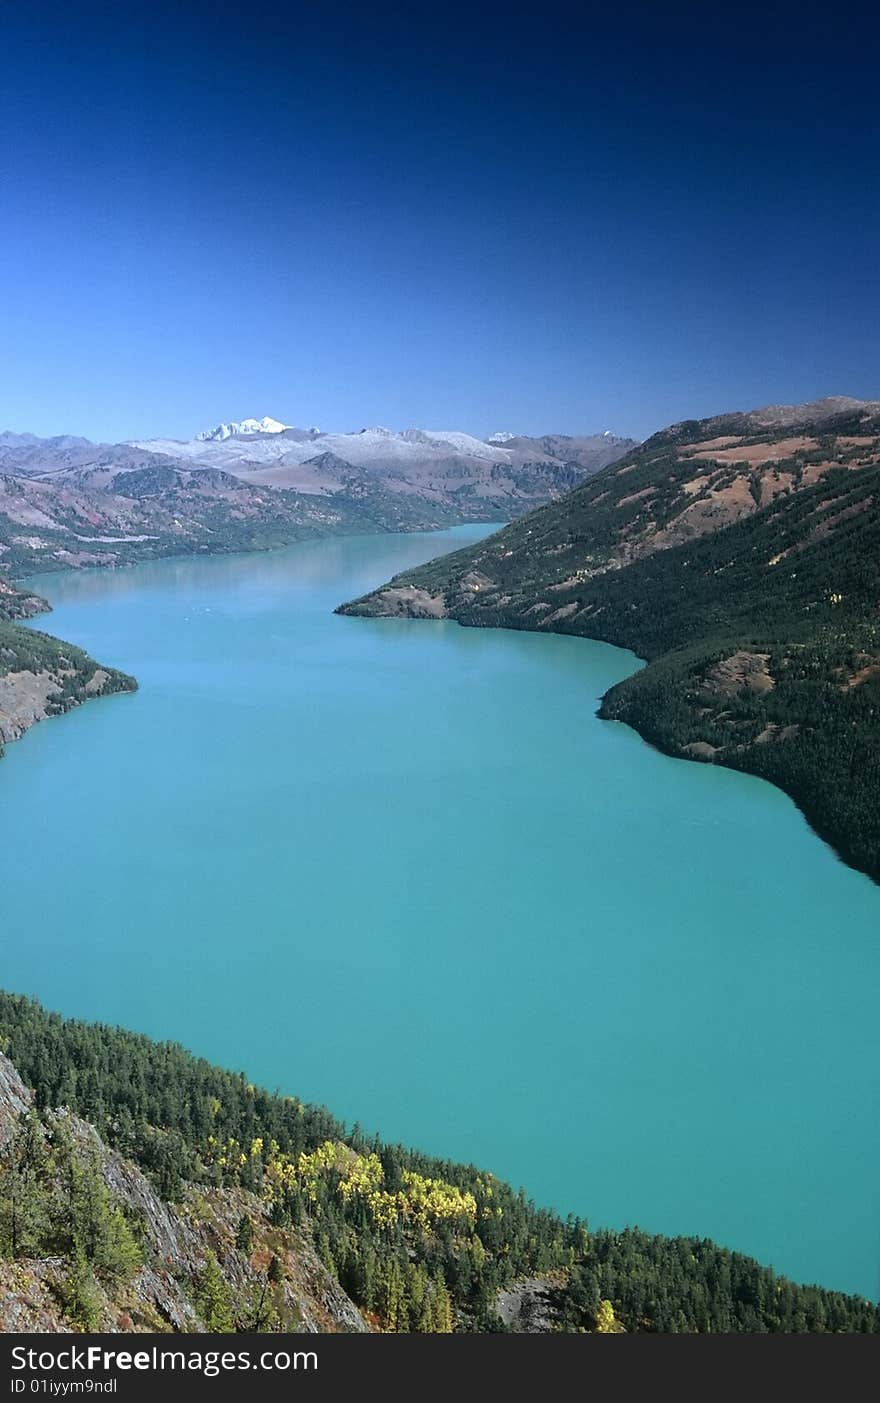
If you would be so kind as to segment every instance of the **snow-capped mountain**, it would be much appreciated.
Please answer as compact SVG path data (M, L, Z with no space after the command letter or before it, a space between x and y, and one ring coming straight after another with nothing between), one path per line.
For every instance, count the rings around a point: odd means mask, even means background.
M516 514L558 496L634 447L634 441L601 434L579 437L552 435L537 438L506 433L493 435L490 441L459 430L408 428L400 431L376 424L356 431L328 432L294 427L269 417L222 424L189 440L156 439L132 442L129 447L176 460L196 468L213 467L257 485L321 494L349 490L355 477L394 494L416 494L472 519L484 516Z
M222 423L212 430L207 430L199 433L195 436L197 441L223 441L235 436L241 436L245 437L260 434L278 434L290 427L270 417L266 416L259 421L252 418L237 422Z
M373 472L413 473L417 478L441 468L446 476L458 466L469 476L480 466L486 470L520 467L526 463L575 464L591 472L633 447L633 441L600 434L577 438L556 435L534 438L504 432L483 440L460 430L412 428L398 431L382 426L369 426L353 432L323 432L315 428L300 429L268 417L221 424L188 440L159 439L133 442L131 446L178 459L190 460L248 476L258 471L268 474L274 465L287 470L328 452L354 467Z
M184 441L166 439L135 441L131 446L175 458L193 460L232 471L253 471L255 467L279 463L286 467L305 462L321 453L330 452L354 466L368 469L401 468L448 461L455 458L501 464L510 461L509 453L470 435L458 431L410 429L398 432L383 426L367 427L355 432L322 432L316 429L300 429L265 419L242 421L246 425L258 425L241 431L235 424L222 424L216 429ZM267 423L279 425L271 430L261 427Z

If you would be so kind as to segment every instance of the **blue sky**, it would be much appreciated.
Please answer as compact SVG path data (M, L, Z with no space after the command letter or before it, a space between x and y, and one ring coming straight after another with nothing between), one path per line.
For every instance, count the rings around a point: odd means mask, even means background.
M537 432L612 430L641 437L671 420L836 392L879 397L877 22L854 6L762 5L495 6L327 5L53 3L18 6L3 18L4 68L0 97L0 427L107 438L191 434L222 419L268 414L299 424L342 429L372 424Z

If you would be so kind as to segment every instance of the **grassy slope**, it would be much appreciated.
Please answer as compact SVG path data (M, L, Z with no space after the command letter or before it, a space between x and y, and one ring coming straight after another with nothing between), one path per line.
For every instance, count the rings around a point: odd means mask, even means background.
M649 661L648 668L609 691L601 714L627 721L668 753L708 759L766 777L791 794L815 827L847 861L880 881L880 795L872 777L880 765L880 473L876 416L842 415L808 434L806 448L789 449L798 429L760 430L741 416L680 426L659 435L564 499L523 518L485 542L399 576L391 585L411 585L440 599L448 615L464 624L566 632L626 646ZM735 452L747 456L751 444L781 442L778 460L768 468L696 463L692 445L727 435L737 437ZM748 653L773 684L760 692L746 676L740 685L718 676L717 663L740 652ZM390 596L379 591L345 610L369 615L384 612ZM694 529L694 504L703 517Z

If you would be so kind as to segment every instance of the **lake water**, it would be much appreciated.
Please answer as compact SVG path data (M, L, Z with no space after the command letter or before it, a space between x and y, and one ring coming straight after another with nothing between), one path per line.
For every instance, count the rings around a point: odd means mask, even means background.
M412 564L476 538L481 527L435 535L376 537L305 544L272 554L164 562L119 572L52 575L37 582L57 611L41 625L139 677L140 693L101 701L34 729L0 761L2 984L64 1012L168 1037L268 1085L314 1100L386 1137L490 1168L545 1204L585 1214L592 1223L712 1236L796 1277L877 1296L880 1261L880 889L840 864L779 790L747 777L658 755L626 727L595 719L599 695L638 665L631 655L598 643L438 624L336 618L331 609Z

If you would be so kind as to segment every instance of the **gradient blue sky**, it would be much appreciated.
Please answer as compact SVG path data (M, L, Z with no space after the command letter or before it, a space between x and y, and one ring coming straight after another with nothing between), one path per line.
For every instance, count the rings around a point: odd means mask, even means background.
M605 430L644 436L669 420L831 393L879 396L877 21L847 5L482 5L296 4L32 3L4 10L0 127L0 427L107 438L189 434L225 418L270 414L298 424L344 429L374 424L536 432Z

